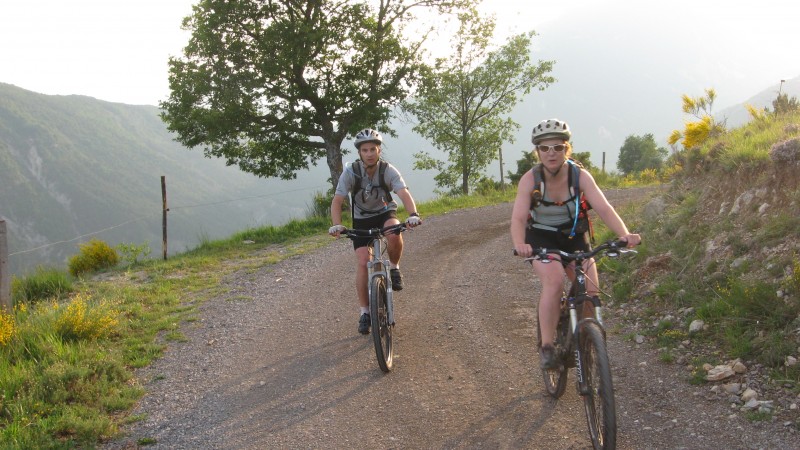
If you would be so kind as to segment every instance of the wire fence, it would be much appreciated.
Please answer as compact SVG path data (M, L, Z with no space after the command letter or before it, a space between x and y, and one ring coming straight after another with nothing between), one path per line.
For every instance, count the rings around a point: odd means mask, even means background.
M154 213L136 218L98 230L76 236L73 238L48 243L32 248L11 253L7 255L9 257L26 254L42 250L54 246L77 241L138 222L146 220L155 220L161 215L161 211L158 214ZM295 192L326 189L329 185L317 185L263 194L216 201L204 203L186 205L170 206L168 211L183 210L225 204L241 201L257 199L277 196Z

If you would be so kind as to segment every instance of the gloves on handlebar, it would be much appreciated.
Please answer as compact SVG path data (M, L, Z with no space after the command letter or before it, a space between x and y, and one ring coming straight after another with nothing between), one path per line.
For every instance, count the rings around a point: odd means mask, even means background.
M409 216L406 222L412 228L417 226L421 224L422 223L422 219L417 215L411 215L413 216Z
M343 225L339 224L340 225L334 225L329 228L329 234L332 236L337 236L341 233L345 231L346 229Z

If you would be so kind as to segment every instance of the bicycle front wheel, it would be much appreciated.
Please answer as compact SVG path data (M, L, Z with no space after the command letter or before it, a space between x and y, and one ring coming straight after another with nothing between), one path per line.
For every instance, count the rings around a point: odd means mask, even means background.
M383 372L391 372L393 361L392 325L388 321L388 312L386 280L381 276L373 278L370 299L370 306L371 328L377 358L379 366Z
M552 397L557 399L561 397L565 391L568 375L568 369L565 356L562 352L569 347L568 337L569 321L569 316L562 310L553 341L556 348L559 353L559 362L557 367L552 369L542 368L544 383L546 392ZM542 340L541 329L537 311L537 336L540 349Z
M590 435L594 449L598 450L616 448L616 418L614 394L610 364L602 330L598 324L593 322L585 322L581 327L580 344L581 363L586 381L587 392L582 392Z

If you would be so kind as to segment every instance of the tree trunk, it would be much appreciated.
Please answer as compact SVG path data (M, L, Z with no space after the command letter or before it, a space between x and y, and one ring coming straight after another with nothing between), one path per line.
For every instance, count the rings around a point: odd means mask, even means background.
M335 190L339 179L343 171L343 165L341 147L341 141L337 142L333 142L326 140L325 144L327 156L327 162L331 177L330 179L333 190Z

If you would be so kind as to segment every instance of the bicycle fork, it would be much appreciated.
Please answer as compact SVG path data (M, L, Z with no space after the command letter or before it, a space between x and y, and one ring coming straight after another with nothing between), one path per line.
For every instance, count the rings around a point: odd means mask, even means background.
M372 288L374 278L381 277L384 279L384 283L386 287L386 305L387 323L390 325L395 325L393 310L393 290L391 284L391 280L385 267L388 267L388 260L383 261L370 261L367 263L369 283L368 284L369 292ZM381 270L377 271L375 269L375 265L380 266ZM372 293L368 292L371 299Z
M580 347L580 332L578 318L578 313L574 303L572 303L569 311L570 319L570 328L572 329L573 341L573 351L578 389L581 396L586 396L589 392L588 382L586 382L583 364L583 359Z

